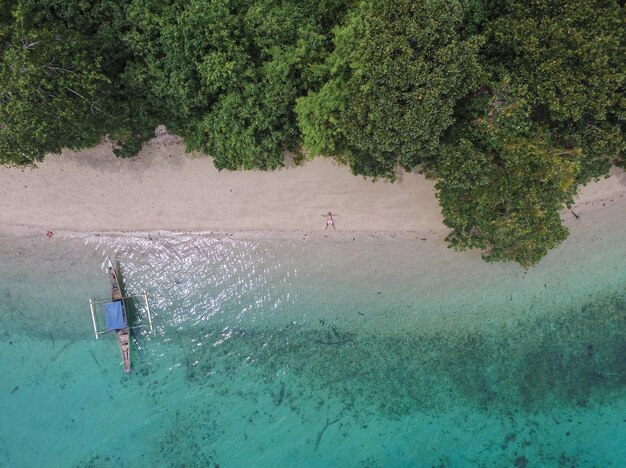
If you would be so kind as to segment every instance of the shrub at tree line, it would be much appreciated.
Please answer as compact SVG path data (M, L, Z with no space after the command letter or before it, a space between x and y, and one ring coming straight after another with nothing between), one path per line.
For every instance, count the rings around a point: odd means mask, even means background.
M284 151L331 157L349 167L355 175L393 180L399 168L411 170L417 166L436 182L436 190L450 234L447 240L454 249L482 248L485 260L513 260L530 267L568 235L558 215L584 183L607 174L613 163L624 164L626 11L618 0L147 0L0 0L0 164L32 165L49 153L89 147L108 134L119 157L134 156L160 123L184 138L187 148L210 154L217 169L275 169L283 164Z

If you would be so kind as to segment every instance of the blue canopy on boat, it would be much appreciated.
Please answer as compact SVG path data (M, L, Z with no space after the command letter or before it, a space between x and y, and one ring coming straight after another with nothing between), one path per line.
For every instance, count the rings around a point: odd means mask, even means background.
M128 327L127 323L126 316L123 304L121 301L114 301L116 302L107 303L105 304L106 312L106 321L108 330L114 330Z

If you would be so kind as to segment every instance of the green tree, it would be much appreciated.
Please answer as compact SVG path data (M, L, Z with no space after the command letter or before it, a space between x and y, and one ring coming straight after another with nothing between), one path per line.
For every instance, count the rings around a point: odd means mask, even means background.
M98 92L107 98L101 100L100 113L97 132L101 135L107 134L113 142L114 152L121 157L133 156L141 149L142 143L154 135L154 129L160 121L147 100L143 89L131 86L124 78L124 72L135 60L133 53L123 40L125 32L130 28L127 16L129 1L121 2L113 0L92 0L87 2L79 0L18 0L27 27L32 30L42 30L67 31L80 39L85 60L98 65L99 72L108 79L105 87ZM90 125L92 121L85 121L85 126Z
M621 1L613 0L565 0L561 1L541 0L506 0L503 13L492 21L486 29L490 37L487 49L495 66L511 77L511 85L517 95L525 91L524 97L533 107L533 119L549 125L564 145L582 148L583 154L578 180L582 182L607 173L612 161L625 151L624 128L626 120L624 94L626 74L626 12Z
M125 71L125 80L135 89L144 88L150 101L167 127L183 136L189 150L201 150L212 156L218 169L254 168L272 169L282 165L284 148L297 149L299 134L293 110L295 99L316 83L316 76L310 70L325 57L329 44L326 37L336 18L341 18L342 1L294 1L276 2L268 0L245 1L227 0L212 2L193 0L184 2L173 1L133 2L129 11L132 27L125 40L139 59Z
M571 201L576 189L575 179L580 168L580 151L563 149L553 143L550 131L530 120L530 106L524 99L516 99L501 90L488 99L488 105L483 107L484 111L470 123L460 125L457 143L445 145L438 161L436 190L446 225L452 229L447 239L451 246L458 250L473 248L483 249L486 261L515 261L526 267L536 264L547 252L565 239L569 233L560 221L560 211Z
M101 91L107 87L107 78L100 72L98 63L90 60L84 41L75 33L60 28L53 30L24 28L21 13L18 9L15 20L8 33L8 39L1 52L0 71L0 163L29 164L41 159L46 153L58 152L64 147L75 149L93 145L99 141L102 124L102 108L107 96Z
M346 22L335 34L335 49L324 65L329 79L320 90L298 100L296 108L305 148L309 153L331 155L350 166L355 174L370 176L383 176L393 180L398 165L409 170L419 163L435 160L442 134L453 122L453 111L457 101L475 87L480 71L478 60L479 37L462 40L461 35L463 11L458 1L430 0L371 1L363 0L353 9Z

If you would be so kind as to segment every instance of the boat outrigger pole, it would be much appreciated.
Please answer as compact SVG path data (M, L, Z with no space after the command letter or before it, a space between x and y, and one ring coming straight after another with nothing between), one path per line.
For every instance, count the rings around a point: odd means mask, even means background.
M95 335L96 339L99 339L99 333L97 329L95 314L94 307L94 302L92 298L89 299L89 303L91 314L92 322Z
M147 312L149 325L150 331L153 331L153 328L151 314L149 305L147 292L144 291L143 296L145 301Z

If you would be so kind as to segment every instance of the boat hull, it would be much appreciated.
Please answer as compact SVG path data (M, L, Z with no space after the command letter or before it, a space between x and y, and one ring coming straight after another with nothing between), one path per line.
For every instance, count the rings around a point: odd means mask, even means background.
M116 338L122 359L124 370L128 374L131 370L131 362L130 331L129 326L115 331ZM122 302L124 314L126 314L126 309L117 273L111 264L109 266L109 275L112 299L115 302ZM125 316L126 324L128 319L127 315Z
M131 360L130 339L130 335L129 328L125 328L116 331L116 338L121 355L124 369L127 374L131 371Z

